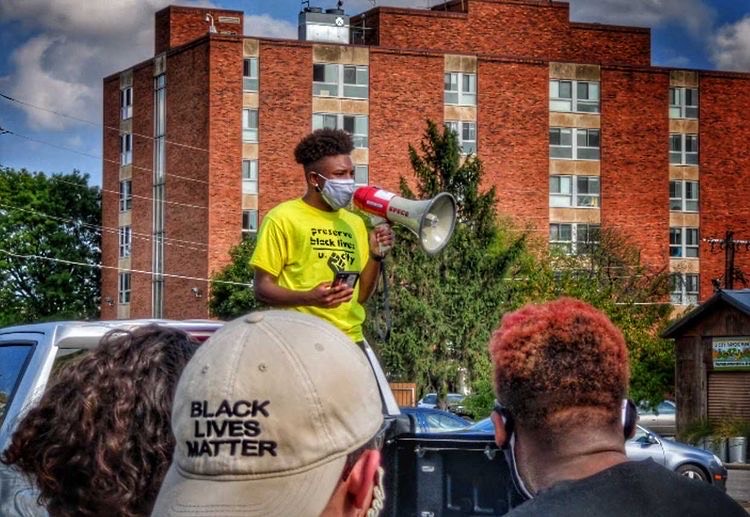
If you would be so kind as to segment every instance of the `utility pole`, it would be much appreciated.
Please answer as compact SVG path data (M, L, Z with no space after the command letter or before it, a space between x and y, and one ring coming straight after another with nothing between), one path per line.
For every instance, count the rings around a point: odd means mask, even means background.
M743 283L747 287L747 282L742 271L735 268L734 264L736 251L750 251L750 240L735 240L733 231L727 229L724 239L708 238L710 239L702 239L709 244L712 253L719 251L724 251L725 255L725 267L723 279L723 289L734 289L734 282L735 278ZM719 279L713 279L712 283L720 285ZM744 250L740 249L744 245Z

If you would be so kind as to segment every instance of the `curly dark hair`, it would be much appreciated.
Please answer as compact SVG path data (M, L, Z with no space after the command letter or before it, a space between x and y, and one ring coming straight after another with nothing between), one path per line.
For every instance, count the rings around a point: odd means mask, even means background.
M334 156L344 154L350 154L354 148L352 139L349 133L345 131L336 129L323 128L314 131L302 139L297 145L294 152L296 162L304 166L306 170L312 165L322 158L329 156Z
M613 426L619 421L622 400L627 394L629 377L628 354L623 335L602 312L579 300L568 298L537 305L528 305L503 317L500 327L494 332L489 346L495 371L495 387L498 398L524 427L530 430L545 431L555 427L569 428L579 424Z
M93 515L126 516L145 516L150 514L162 481L170 464L175 443L170 424L171 407L178 378L198 345L189 335L179 330L150 325L130 331L115 330L106 334L98 347L62 368L39 402L20 422L2 459L5 464L14 465L33 479L40 490L40 501L53 516Z

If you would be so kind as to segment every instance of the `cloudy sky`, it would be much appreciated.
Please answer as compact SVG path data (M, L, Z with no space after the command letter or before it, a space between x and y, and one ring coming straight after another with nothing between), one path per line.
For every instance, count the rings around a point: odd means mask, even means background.
M101 86L103 77L153 56L153 12L169 4L169 0L3 0L0 4L0 94L28 104L24 105L0 97L0 127L13 133L0 134L0 165L49 172L68 172L76 168L90 174L94 183L101 182ZM732 70L750 72L750 0L570 0L572 20L648 27L652 29L652 64L687 68ZM249 35L295 38L299 0L171 0L182 5L215 6L245 11L245 32ZM436 0L345 0L344 6L348 14L355 14L376 5L395 5L422 8L440 3ZM312 6L333 7L336 0L312 0Z

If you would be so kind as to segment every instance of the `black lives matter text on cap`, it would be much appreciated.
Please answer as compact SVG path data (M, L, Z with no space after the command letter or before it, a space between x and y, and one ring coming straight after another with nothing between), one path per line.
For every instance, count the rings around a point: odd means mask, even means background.
M259 438L264 433L261 419L269 416L270 401L249 400L222 400L216 408L210 407L209 402L205 400L193 400L190 404L190 416L193 420L193 440L187 441L188 457L215 456L221 455L238 456L263 456L267 454L277 456L277 442Z

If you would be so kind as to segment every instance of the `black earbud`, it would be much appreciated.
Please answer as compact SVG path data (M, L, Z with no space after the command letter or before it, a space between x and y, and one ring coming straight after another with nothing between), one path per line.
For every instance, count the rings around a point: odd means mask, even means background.
M630 439L634 434L638 417L636 405L631 399L624 399L622 402L622 417L623 431L625 440Z

